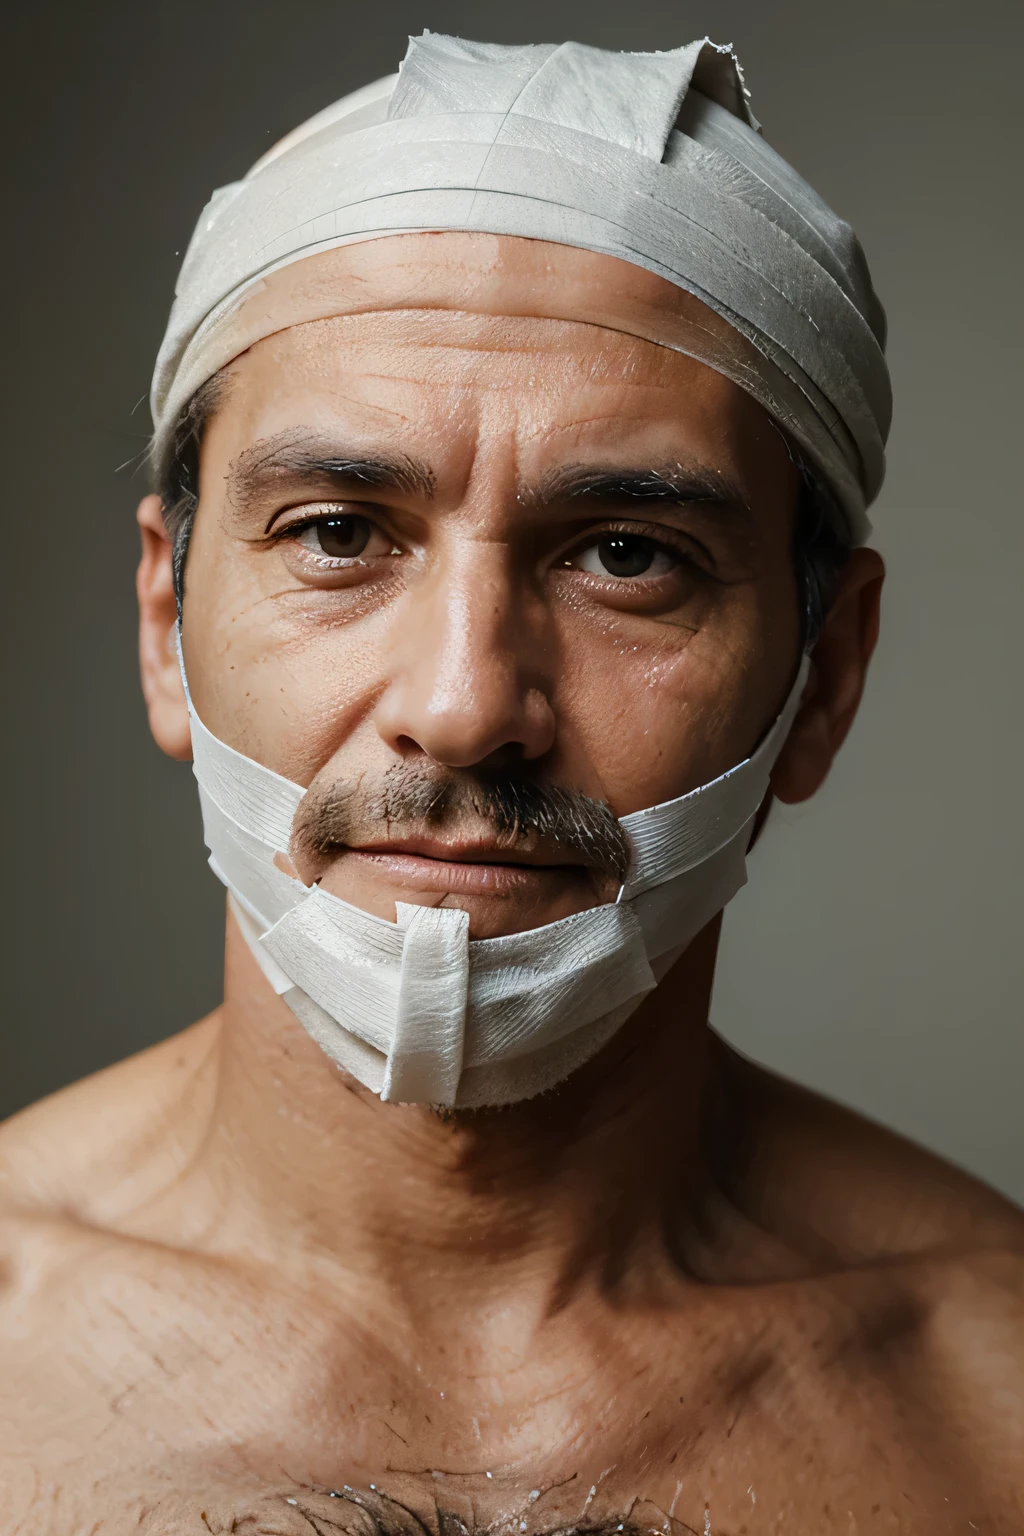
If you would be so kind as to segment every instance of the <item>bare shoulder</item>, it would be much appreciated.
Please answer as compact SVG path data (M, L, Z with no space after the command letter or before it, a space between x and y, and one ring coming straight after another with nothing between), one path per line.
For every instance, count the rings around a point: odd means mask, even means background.
M1024 1257L1017 1248L1004 1247L969 1251L899 1264L883 1292L875 1280L875 1304L863 1307L860 1356L853 1364L853 1375L873 1373L886 1389L893 1412L894 1435L911 1427L909 1438L925 1468L944 1468L973 1511L974 1528L1001 1532L1024 1530Z
M759 1220L825 1268L933 1257L962 1260L988 1254L1005 1254L1009 1264L1024 1259L1024 1213L1008 1199L977 1178L905 1138L828 1099L769 1072L726 1049L725 1068L747 1129L735 1174L737 1186L756 1207Z
M162 1520L165 1489L154 1471L136 1495L130 1473L141 1455L125 1405L172 1377L190 1351L201 1354L219 1319L213 1296L208 1322L180 1303L185 1286L211 1294L203 1263L182 1250L121 1234L126 1219L159 1197L196 1153L193 1129L206 1105L219 1021L214 1014L178 1035L44 1099L0 1125L0 1533L4 1536L78 1536L84 1532L180 1528ZM157 1523L143 1526L142 1516L150 1506ZM192 1404L186 1386L182 1387L183 1413ZM161 1405L160 1428L168 1423L170 1409ZM88 1478L80 1469L93 1456Z
M802 1381L814 1408L809 1421L827 1430L823 1465L837 1446L855 1446L865 1466L876 1453L898 1465L899 1477L924 1500L935 1489L973 1521L975 1529L996 1532L1024 1530L1024 1218L1011 1201L946 1161L858 1115L728 1054L725 1067L741 1106L742 1146L720 1179L728 1205L743 1218L739 1231L751 1247L763 1236L766 1268L776 1279L757 1291L786 1339L787 1382Z
M177 1035L47 1097L0 1124L0 1219L31 1213L64 1213L101 1226L116 1218L120 1210L140 1205L151 1191L163 1186L188 1153L188 1127L193 1116L182 1117L182 1104L189 1101L200 1111L207 1081L210 1077L220 1018L216 1012Z

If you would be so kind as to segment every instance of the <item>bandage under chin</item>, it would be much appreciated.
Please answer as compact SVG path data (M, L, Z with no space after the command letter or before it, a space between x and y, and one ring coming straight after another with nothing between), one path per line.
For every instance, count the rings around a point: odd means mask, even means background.
M218 740L202 725L189 698L194 761L211 867L230 893L240 930L270 984L332 1061L386 1100L468 1108L512 1103L552 1088L603 1048L693 939L745 883L745 858L754 817L768 790L769 776L798 708L809 664L805 657L784 708L752 757L713 781L671 802L621 818L634 852L629 874L616 900L522 933L471 941L464 911L396 903L395 923L366 912L317 886L308 888L279 868L303 789Z

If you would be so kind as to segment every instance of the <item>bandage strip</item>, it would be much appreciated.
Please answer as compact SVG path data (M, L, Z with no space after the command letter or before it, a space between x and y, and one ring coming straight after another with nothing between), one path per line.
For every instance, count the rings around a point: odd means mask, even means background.
M462 1071L469 983L469 915L463 910L420 907L397 903L398 924L404 928L401 980L395 1029L381 1095L382 1099L454 1107Z
M628 833L634 850L633 865L619 899L628 899L682 874L715 854L741 832L755 816L768 790L771 769L791 728L809 675L810 659L804 656L782 710L750 758L689 794L621 818L621 824Z

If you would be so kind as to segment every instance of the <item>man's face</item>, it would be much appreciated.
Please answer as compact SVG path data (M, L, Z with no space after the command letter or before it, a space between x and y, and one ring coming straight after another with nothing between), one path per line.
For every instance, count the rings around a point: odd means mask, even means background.
M434 308L369 312L292 326L255 345L234 364L202 447L199 508L188 559L182 643L199 718L222 740L310 790L292 851L300 876L390 920L397 900L466 908L474 938L519 931L615 897L615 857L588 858L585 844L492 814L492 803L537 785L559 787L622 815L681 795L743 759L779 709L792 681L800 642L792 549L798 474L768 416L735 384L685 355L595 324Z

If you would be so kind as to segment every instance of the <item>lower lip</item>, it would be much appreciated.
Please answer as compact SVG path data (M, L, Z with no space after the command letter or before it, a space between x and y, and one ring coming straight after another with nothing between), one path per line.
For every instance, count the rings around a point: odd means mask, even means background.
M415 890L473 894L501 895L527 891L536 893L555 882L562 886L568 880L575 882L586 879L585 870L574 866L529 866L447 861L406 853L384 853L349 850L342 856L345 861L352 860L369 869L375 869L396 883Z

